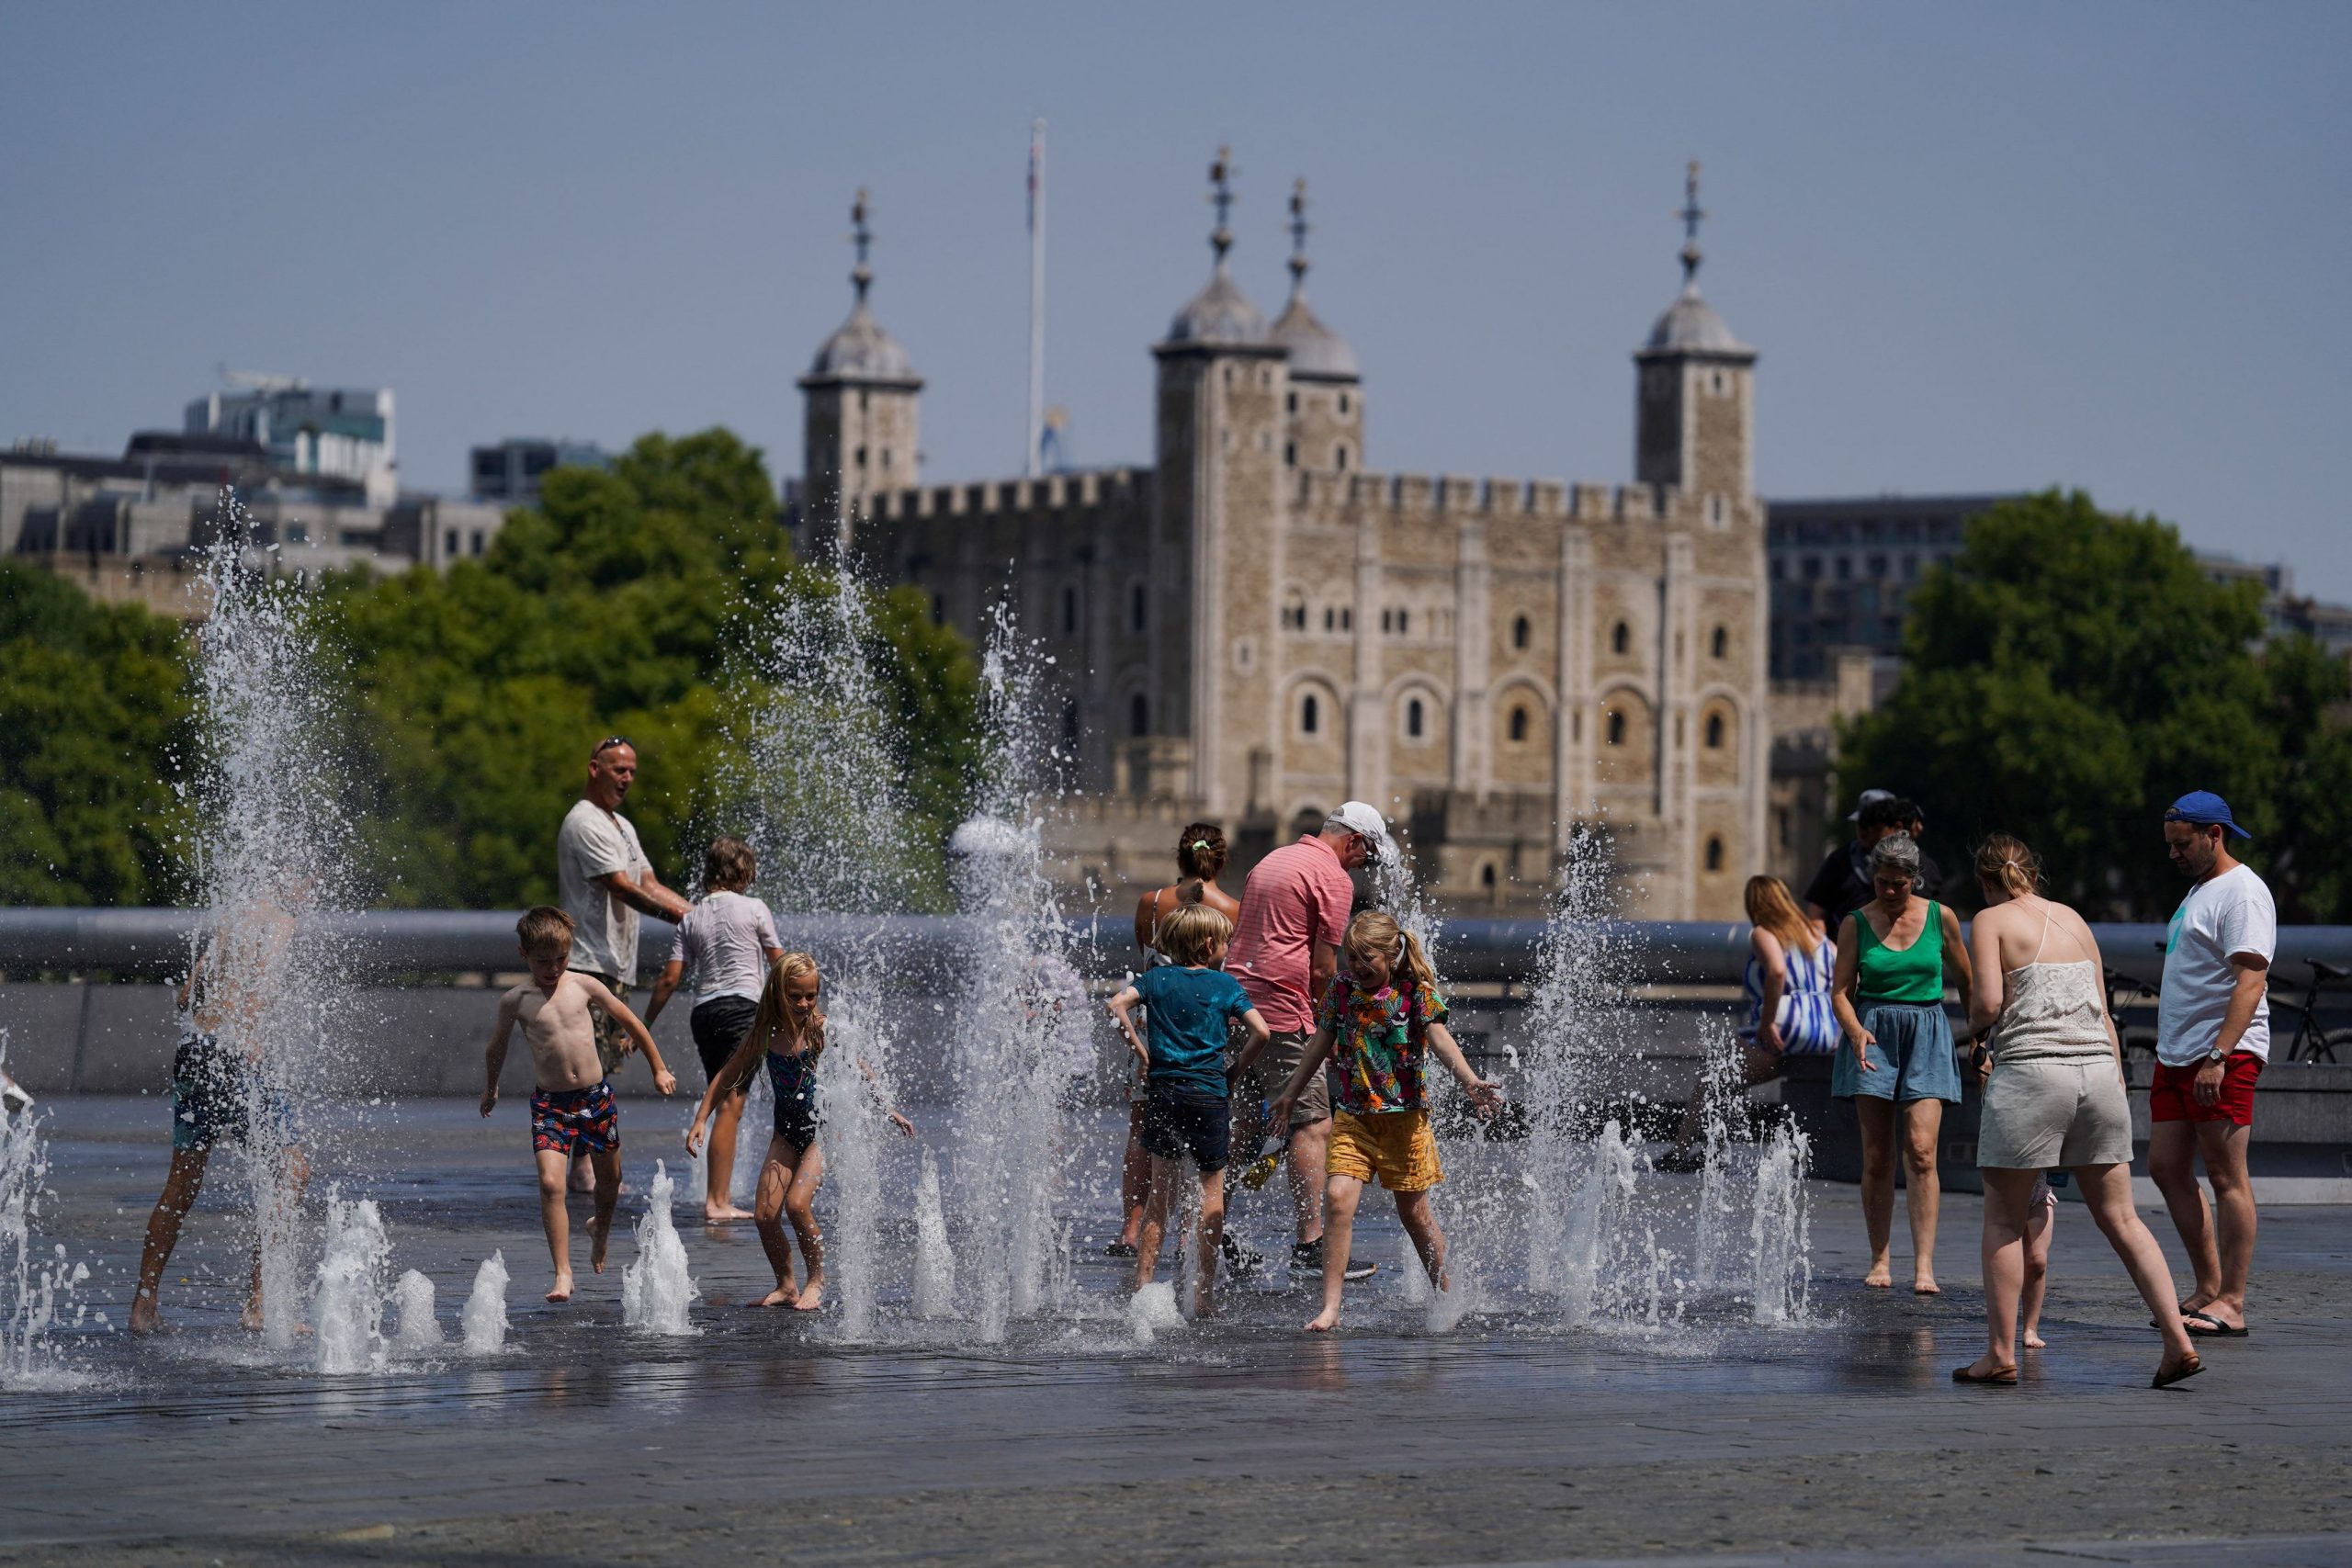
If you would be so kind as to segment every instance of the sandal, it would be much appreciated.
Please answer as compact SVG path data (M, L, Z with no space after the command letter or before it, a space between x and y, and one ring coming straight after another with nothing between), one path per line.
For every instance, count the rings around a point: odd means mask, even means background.
M2193 1337L2245 1337L2250 1334L2250 1329L2244 1326L2230 1326L2204 1312L2184 1314L2182 1321L2186 1332Z
M2167 1372L2160 1369L2152 1381L2152 1387L2158 1389L2165 1388L2197 1375L2204 1370L2201 1359L2192 1352L2185 1360Z
M1953 1369L1951 1375L1952 1381L1961 1383L1984 1385L2015 1386L2018 1382L2017 1367L1999 1368L1984 1374L1973 1373L1968 1365Z

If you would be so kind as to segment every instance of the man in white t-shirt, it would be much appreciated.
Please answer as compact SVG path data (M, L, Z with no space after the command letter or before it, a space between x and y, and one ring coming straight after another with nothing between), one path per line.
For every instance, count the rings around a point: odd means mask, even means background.
M2151 1097L2150 1175L2162 1191L2195 1271L2196 1291L2181 1303L2185 1325L2192 1337L2241 1337L2257 1218L2246 1165L2255 1089L2270 1047L2266 976L2276 950L2277 920L2272 896L2257 874L2230 853L2226 834L2246 837L2220 795L2200 790L2183 796L2165 812L2163 829L2170 858L2194 883L2169 923L2159 1004L2158 1060ZM2214 1193L2211 1215L2194 1170L2200 1154Z
M658 882L632 825L617 812L636 777L638 756L628 739L615 735L600 742L592 753L583 795L563 819L558 840L560 902L576 923L570 969L595 976L624 1003L638 972L639 913L681 920L691 907L686 899ZM592 1004L599 1054L608 1076L617 1068L628 1037L614 1021Z

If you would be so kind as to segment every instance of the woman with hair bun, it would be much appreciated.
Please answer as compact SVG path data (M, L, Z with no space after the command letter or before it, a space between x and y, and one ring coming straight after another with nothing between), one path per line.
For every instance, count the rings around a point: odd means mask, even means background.
M2168 1265L2133 1205L2129 1164L2132 1156L2132 1125L2119 1043L2108 1010L2103 963L2094 933L2075 910L2041 895L2041 863L2024 842L1996 833L1979 848L1974 866L1984 906L1972 923L1969 941L1976 960L1969 995L1970 1018L1979 1033L1991 1030L1977 1158L1984 1188L1982 1252L1989 1343L1984 1356L1951 1373L1956 1382L2007 1385L2018 1382L2017 1323L2030 1232L2043 1171L2055 1166L2071 1169L2096 1222L2129 1270L2165 1342L2153 1385L2162 1388L2202 1371L2173 1294Z
M1177 909L1190 906L1208 907L1230 922L1238 921L1239 903L1216 885L1229 854L1227 838L1216 824L1197 821L1183 828L1176 847L1178 880L1144 896L1135 912L1135 935L1146 968L1170 962L1159 945L1161 926ZM1140 1070L1130 1089L1130 1122L1123 1158L1121 1183L1122 1229L1116 1238L1103 1248L1106 1256L1124 1258L1135 1258L1145 1215L1152 1160L1142 1141L1147 1077ZM1229 1258L1238 1255L1228 1248Z

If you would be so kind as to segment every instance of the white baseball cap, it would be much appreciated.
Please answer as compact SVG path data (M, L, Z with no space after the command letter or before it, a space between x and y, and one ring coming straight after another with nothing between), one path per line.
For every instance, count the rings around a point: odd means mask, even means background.
M1366 840L1375 859L1394 858L1395 847L1385 818L1377 808L1363 801L1348 801L1329 815L1326 826L1336 823Z

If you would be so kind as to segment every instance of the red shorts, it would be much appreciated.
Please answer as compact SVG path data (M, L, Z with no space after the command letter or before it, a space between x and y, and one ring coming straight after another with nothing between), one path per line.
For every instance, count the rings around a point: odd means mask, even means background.
M2255 1086L2265 1063L2263 1057L2240 1050L2227 1058L2217 1103L2210 1107L2198 1102L2193 1084L2204 1063L2176 1066L2158 1061L2150 1096L2150 1114L2153 1122L2229 1122L2242 1127L2252 1123Z

